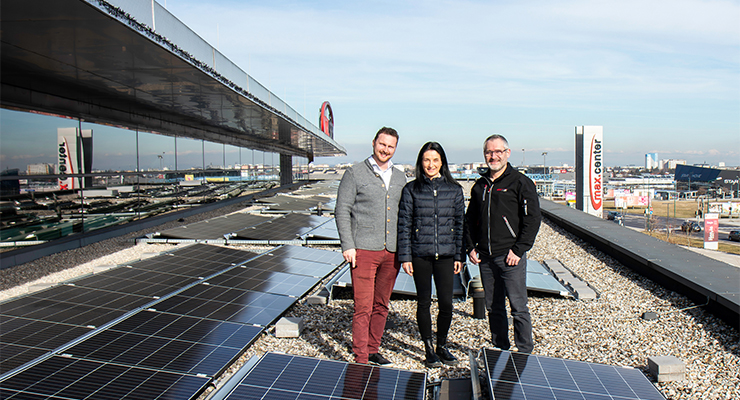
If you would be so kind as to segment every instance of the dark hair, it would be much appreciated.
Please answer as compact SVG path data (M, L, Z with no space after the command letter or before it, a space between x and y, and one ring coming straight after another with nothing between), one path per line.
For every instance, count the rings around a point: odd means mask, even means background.
M396 130L392 128L388 127L382 127L376 134L374 140L373 138L373 142L377 140L380 134L385 134L394 137L398 142L399 136Z
M414 189L420 190L425 180L423 179L425 175L422 163L424 153L431 150L436 151L440 156L442 164L440 171L441 178L450 183L461 186L452 176L450 172L446 155L441 145L437 142L426 142L421 148L418 155L415 170L416 180L415 178Z

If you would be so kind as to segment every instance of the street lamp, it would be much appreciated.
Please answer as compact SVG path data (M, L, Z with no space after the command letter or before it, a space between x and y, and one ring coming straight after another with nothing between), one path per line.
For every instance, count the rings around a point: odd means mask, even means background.
M549 153L545 151L546 152L542 152L543 160L543 171L545 171L544 174L547 175L546 168L546 155Z
M522 162L522 166L526 165L525 164L525 150L526 149L522 148L523 155Z
M158 159L159 157L160 165L160 171L164 170L163 169L163 156L165 153L164 151L161 155L157 155Z

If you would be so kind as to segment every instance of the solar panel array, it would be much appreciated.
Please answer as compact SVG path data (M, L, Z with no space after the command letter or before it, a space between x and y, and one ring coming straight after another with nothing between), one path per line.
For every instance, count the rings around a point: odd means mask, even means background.
M293 192L298 195L323 195L332 194L336 195L338 188L339 184L339 180L327 180L321 181L303 187Z
M368 399L407 400L424 399L426 380L426 373L329 360L269 352L265 354L237 384L226 394L217 393L213 399L338 399Z
M162 238L193 239L223 239L230 234L267 221L269 217L259 215L242 213L235 213L228 215L222 216L191 224L162 231L155 237Z
M243 240L287 241L308 237L315 240L339 240L338 232L333 218L295 213L290 213L276 217L237 213L159 232L149 235L153 239L186 239L195 240L220 239Z
M615 366L490 349L484 349L484 356L490 399L546 399L621 400L639 399L644 400L665 400L665 398L639 370L632 368Z
M564 296L572 296L571 292L564 286L541 264L535 260L527 259L526 274L526 281L527 289L531 291L535 291L544 293L557 294ZM478 265L467 262L464 273L468 280L480 275L480 270Z
M309 211L317 210L320 204L322 211L334 211L335 200L331 197L319 196L313 196L309 198L301 198L282 195L278 195L276 196L257 200L258 203L264 203L270 210L290 212Z
M397 276L392 293L401 295L414 296L416 295L416 287L413 277L401 270ZM462 283L460 274L454 275L453 290L453 296L465 296L465 288ZM351 276L351 271L347 270L336 282L336 286L341 287L352 287ZM432 297L436 298L436 288L434 284L432 286Z
M308 215L291 213L271 220L265 223L245 229L241 231L237 232L237 238L241 239L264 240L294 240L300 238L310 231L319 226L333 220L333 218L313 215Z
M193 398L271 324L312 287L341 264L341 253L311 249L279 249L259 255L241 250L198 244L80 279L40 292L0 304L0 342L2 375L0 398L121 398ZM253 287L236 280L232 286L220 277L244 277L245 270L251 272ZM315 255L318 261L304 260ZM302 271L311 275L296 274Z

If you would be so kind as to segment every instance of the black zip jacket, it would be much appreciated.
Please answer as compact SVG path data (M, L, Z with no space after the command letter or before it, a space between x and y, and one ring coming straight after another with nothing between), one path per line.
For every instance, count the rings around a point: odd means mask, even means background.
M464 211L464 196L461 186L448 182L440 177L431 180L425 176L417 179L423 179L421 190L417 190L414 181L407 183L402 192L399 208L398 221L398 256L400 262L411 262L413 256L421 257L428 256L453 256L455 261L463 261L464 244L463 239Z
M471 190L471 196L465 220L465 233L466 249L468 253L475 248L478 252L491 256L505 255L511 249L516 256L520 257L533 246L541 221L539 202L535 184L526 176L507 163L505 171L495 182L491 180L489 169L481 170L482 177L477 180Z

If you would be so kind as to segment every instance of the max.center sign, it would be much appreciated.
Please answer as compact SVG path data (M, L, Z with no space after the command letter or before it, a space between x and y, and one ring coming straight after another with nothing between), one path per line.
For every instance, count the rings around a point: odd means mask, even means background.
M603 155L604 151L603 142L603 126L581 126L576 128L576 187L577 195L576 208L598 217L602 217L604 196L603 173L604 166Z

